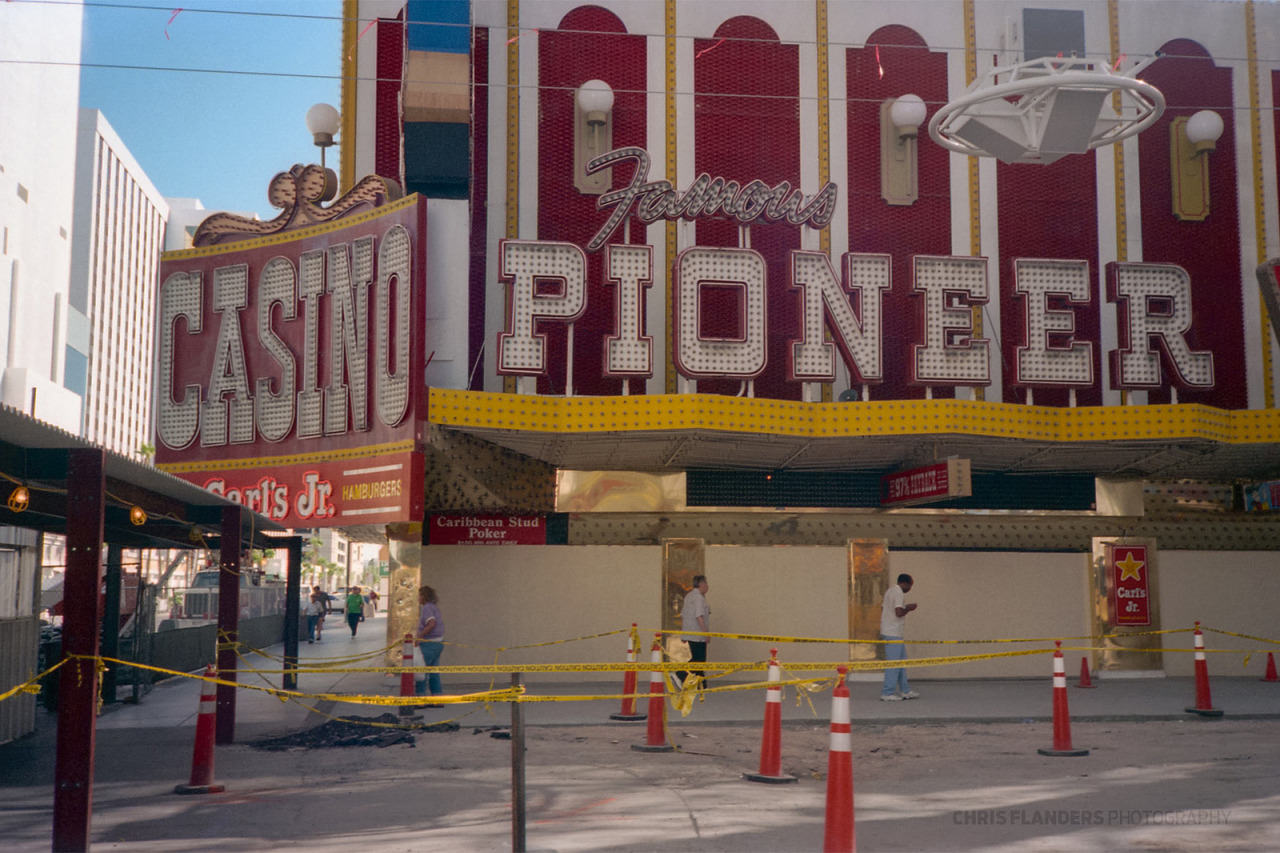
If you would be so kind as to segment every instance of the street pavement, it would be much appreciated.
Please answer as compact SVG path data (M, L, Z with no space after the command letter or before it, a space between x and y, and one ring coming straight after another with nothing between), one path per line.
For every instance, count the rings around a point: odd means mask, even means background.
M418 711L420 724L458 719L459 732L419 735L418 748L294 750L282 753L250 749L253 740L297 732L341 715L369 717L398 709L321 701L286 701L250 688L238 692L236 744L216 748L215 776L227 793L192 797L175 796L173 785L187 782L201 682L177 677L159 684L138 702L106 706L98 719L93 827L94 850L258 850L267 845L315 850L511 850L511 743L476 735L510 724L511 704L453 706ZM734 752L698 752L699 743L723 745L724 733L761 725L763 690L709 694L687 717L668 709L670 734L685 750L673 755L643 756L626 748L645 739L645 723L610 723L618 699L521 703L529 736L529 850L817 850L822 835L825 757L821 742L804 758L809 777L792 786L757 786L741 782L733 769L754 770L760 736L751 733ZM1047 678L1004 680L916 680L920 699L881 703L878 683L868 678L850 683L855 739L908 731L945 731L980 739L981 725L1015 724L1048 747L1053 694ZM1280 685L1249 678L1213 678L1213 705L1225 711L1222 720L1203 720L1185 712L1196 700L1192 678L1098 678L1096 689L1068 688L1071 716L1078 732L1089 722L1117 724L1251 725L1270 734L1265 760L1271 780L1280 768L1274 722L1280 719ZM41 710L37 733L0 748L0 847L7 850L49 849L56 717ZM1067 843L973 846L980 836L951 836L936 825L913 839L882 833L873 849L1113 849L1107 835L1080 847ZM386 643L382 616L366 621L355 639L344 628L327 631L323 643L301 645L302 664L373 654ZM398 695L399 678L383 672L303 672L298 689L308 693ZM800 702L790 690L782 708L784 731L824 739L831 705L829 691ZM571 683L531 674L524 678L530 694L572 696L620 692L621 683ZM1099 759L1037 759L1045 775L1070 779ZM491 681L445 675L447 693L487 690ZM245 674L241 684L279 686L280 676ZM878 795L862 788L858 799L860 811ZM279 663L259 658L245 664L273 670ZM898 780L909 803L911 780ZM510 678L498 675L492 687L507 687ZM1280 797L1268 811L1280 820Z

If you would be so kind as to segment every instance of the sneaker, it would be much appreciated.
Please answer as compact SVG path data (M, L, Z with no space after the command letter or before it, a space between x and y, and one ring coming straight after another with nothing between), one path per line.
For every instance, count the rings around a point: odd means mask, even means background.
M917 692L912 690L902 694L901 698L905 700L915 699L919 697L920 694Z
M882 694L879 700L887 702L902 701L904 697L896 694Z

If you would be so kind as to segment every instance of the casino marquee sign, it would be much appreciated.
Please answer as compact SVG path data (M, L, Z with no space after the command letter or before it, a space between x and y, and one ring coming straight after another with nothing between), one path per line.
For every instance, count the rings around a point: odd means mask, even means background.
M314 527L405 521L422 518L422 438L425 421L424 344L419 321L424 312L426 203L417 195L380 206L354 205L359 211L333 220L163 255L159 295L156 460L158 467L255 510L289 527Z

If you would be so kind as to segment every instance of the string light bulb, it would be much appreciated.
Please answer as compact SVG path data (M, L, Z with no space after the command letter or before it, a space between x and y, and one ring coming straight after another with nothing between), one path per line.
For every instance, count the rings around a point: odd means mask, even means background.
M28 488L24 485L18 485L11 493L8 499L7 504L10 510L16 513L20 513L28 508L30 497Z
M148 517L146 513L140 506L135 505L130 508L129 517L131 523L135 526L141 526L146 523Z

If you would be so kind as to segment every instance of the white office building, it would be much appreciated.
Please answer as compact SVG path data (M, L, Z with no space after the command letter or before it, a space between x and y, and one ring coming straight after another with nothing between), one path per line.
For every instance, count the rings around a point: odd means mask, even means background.
M158 260L164 244L169 207L102 114L95 109L81 109L78 135L75 213L65 385L84 396L81 435L88 440L125 455L135 455L142 445L151 443L152 368Z
M79 67L83 8L77 4L0 3L0 55L6 60L0 68L0 212L0 372L0 401L74 433L80 430L80 398L64 386L79 93Z

